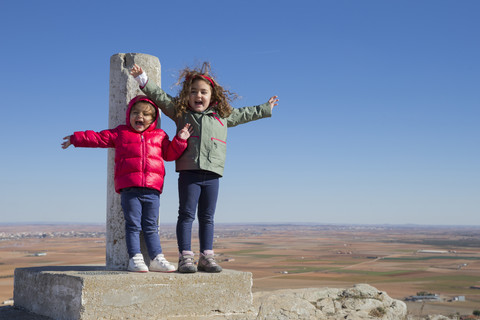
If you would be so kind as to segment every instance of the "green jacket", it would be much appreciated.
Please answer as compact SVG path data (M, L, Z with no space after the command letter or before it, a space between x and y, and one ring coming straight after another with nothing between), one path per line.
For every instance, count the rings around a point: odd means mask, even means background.
M230 127L267 117L271 117L272 111L269 102L258 106L238 108L234 108L230 116L226 118L221 118L216 112L215 108L209 108L202 113L190 111L180 118L175 117L175 105L172 97L167 94L153 81L150 79L142 90L146 95L156 103L164 114L173 120L176 124L178 131L188 123L192 125L194 131L188 140L188 145L186 150L176 161L176 171L189 170L205 170L210 171L222 176L225 164L227 141L227 128Z

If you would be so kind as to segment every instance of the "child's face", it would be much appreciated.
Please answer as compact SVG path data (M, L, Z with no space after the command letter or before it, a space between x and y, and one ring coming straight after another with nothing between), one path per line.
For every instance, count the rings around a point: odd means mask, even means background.
M132 127L138 132L143 132L153 123L155 115L155 109L150 103L141 101L135 104L132 108L130 112L130 123Z
M196 79L192 84L189 99L189 105L192 110L196 112L203 112L209 107L211 99L211 87L206 81L201 79Z

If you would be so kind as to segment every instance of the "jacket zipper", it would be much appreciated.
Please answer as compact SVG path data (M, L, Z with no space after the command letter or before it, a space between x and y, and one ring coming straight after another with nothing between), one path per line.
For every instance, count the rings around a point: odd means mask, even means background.
M141 134L142 150L142 186L145 187L145 175L146 157L146 151L145 140L143 134Z

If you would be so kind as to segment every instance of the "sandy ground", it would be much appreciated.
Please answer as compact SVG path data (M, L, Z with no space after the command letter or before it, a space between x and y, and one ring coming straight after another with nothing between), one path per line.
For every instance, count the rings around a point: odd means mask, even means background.
M402 300L421 291L439 294L444 301L436 303L407 302L410 313L415 315L436 314L450 315L455 314L472 314L473 310L480 309L480 291L469 287L480 284L480 249L469 245L468 239L478 237L480 230L429 228L425 230L410 229L394 230L387 228L345 228L326 226L221 226L216 226L216 236L214 247L219 262L225 268L253 272L253 291L268 291L287 288L326 287L344 288L359 283L367 283L385 292L393 298ZM13 276L15 268L40 266L105 264L105 238L46 237L0 240L0 311L8 308L2 302L10 300L13 296ZM24 232L56 232L74 229L104 231L102 226L0 226L0 234ZM162 246L167 259L176 262L177 256L174 226L163 226L162 231ZM466 296L466 302L448 302L456 296ZM442 253L422 253L417 250L436 250ZM193 249L198 248L198 242L194 238Z

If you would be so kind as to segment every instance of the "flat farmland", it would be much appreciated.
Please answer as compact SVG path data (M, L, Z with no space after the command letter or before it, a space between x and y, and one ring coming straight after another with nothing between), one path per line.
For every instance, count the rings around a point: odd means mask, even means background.
M224 268L251 272L253 276L253 291L315 287L327 287L344 288L359 283L367 283L395 298L402 300L419 292L428 292L440 295L441 302L407 302L411 314L470 314L475 310L480 310L480 290L471 287L480 286L480 227L378 226L300 225L216 225L214 248L220 263ZM0 225L0 303L13 297L13 274L15 268L40 266L105 264L105 227L100 225ZM177 262L177 253L174 225L162 225L161 230L162 245L166 258L172 262ZM193 250L198 251L197 231L194 229ZM466 301L449 301L463 295Z

